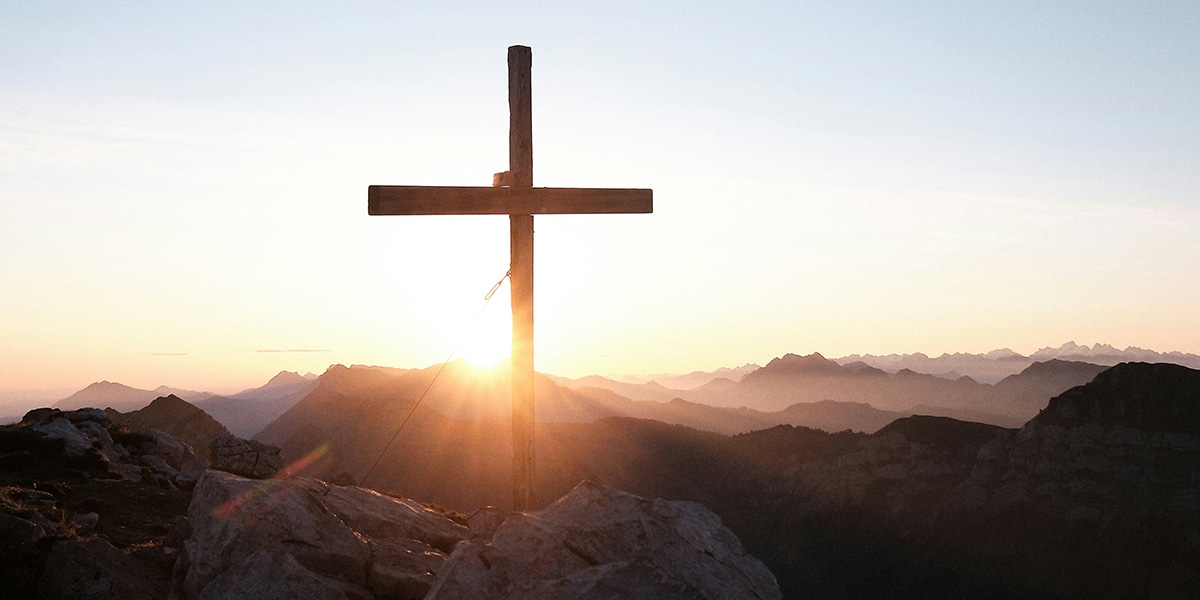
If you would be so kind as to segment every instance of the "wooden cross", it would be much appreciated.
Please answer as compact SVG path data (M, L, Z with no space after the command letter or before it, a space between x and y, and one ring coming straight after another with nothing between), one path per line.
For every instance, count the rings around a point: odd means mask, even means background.
M523 46L508 47L510 129L509 143L510 159L509 171L495 175L491 187L368 186L368 211L369 215L429 215L508 214L510 222L510 269L512 316L512 346L511 357L513 452L513 507L520 512L534 507L534 443L533 214L652 213L652 189L532 188L531 48Z

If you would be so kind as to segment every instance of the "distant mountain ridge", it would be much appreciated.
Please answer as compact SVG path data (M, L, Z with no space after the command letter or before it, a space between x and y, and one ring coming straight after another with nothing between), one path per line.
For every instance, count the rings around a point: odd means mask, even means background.
M194 402L211 397L211 393L186 390L161 386L153 390L144 390L113 382L102 381L96 382L51 405L62 410L73 410L86 407L109 408L122 412L128 412L144 408L157 398L164 396L174 395L182 399Z
M163 385L151 390L145 390L110 381L96 382L51 405L62 410L73 410L86 407L109 408L121 413L130 413L148 408L157 398L174 397L202 410L236 435L243 437L251 437L301 399L317 385L318 376L311 373L302 376L295 372L282 371L262 386L245 390L229 396L219 396L211 393L177 389Z
M228 428L235 435L246 438L253 436L301 400L317 386L319 377L311 373L302 376L295 372L281 371L261 387L244 390L229 396L214 396L193 402L197 407L203 410Z
M878 355L864 354L853 354L832 360L843 365L859 362L893 373L903 369L934 375L953 374L957 376L965 375L983 383L995 383L1007 376L1017 373L1034 363L1057 359L1087 362L1103 366L1112 366L1124 362L1154 362L1175 364L1200 370L1200 355L1175 351L1164 353L1131 346L1121 350L1106 344L1098 343L1093 346L1079 345L1072 341L1057 347L1043 347L1027 357L1007 348L998 349L983 354L955 353L931 357L923 353Z
M552 378L557 384L597 398L600 389L643 404L660 405L678 400L697 405L744 410L726 423L732 425L747 414L768 415L776 422L832 430L850 429L871 432L897 417L919 414L949 417L1016 428L1038 413L1052 397L1072 387L1086 383L1106 367L1087 363L1054 359L1041 363L1034 363L992 385L963 376L953 380L905 369L890 373L858 360L844 365L815 353L804 356L790 354L770 360L767 365L743 376L740 381L716 380L705 386L689 390L668 389L656 383L623 383L595 376L575 380ZM714 428L695 421L665 419L656 415L621 412L613 414L657 419L723 433L746 431ZM798 416L796 405L805 407L810 416L817 414L816 403L825 403L820 421L781 417L784 412ZM867 406L878 414L869 416L854 406ZM832 419L834 406L841 418ZM772 424L760 419L760 427Z

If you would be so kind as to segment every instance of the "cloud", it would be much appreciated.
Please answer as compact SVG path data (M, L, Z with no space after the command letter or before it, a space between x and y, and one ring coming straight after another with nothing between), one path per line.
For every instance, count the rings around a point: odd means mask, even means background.
M261 349L253 351L257 353L316 353L331 352L331 350L325 349Z

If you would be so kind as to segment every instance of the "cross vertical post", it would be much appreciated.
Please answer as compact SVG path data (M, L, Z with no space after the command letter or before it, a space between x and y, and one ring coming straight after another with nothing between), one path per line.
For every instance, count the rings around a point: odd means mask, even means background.
M510 214L510 271L512 318L511 379L512 400L513 470L513 509L519 511L529 510L536 502L534 487L534 304L533 287L534 265L534 237L533 214ZM509 154L509 187L517 189L532 189L531 48L524 46L510 46L508 50L510 124Z
M653 192L649 189L623 188L532 188L531 49L525 46L513 46L508 49L510 124L510 171L495 174L491 187L372 185L368 187L368 215L508 215L510 222L510 275L513 318L511 367L513 454L513 509L519 511L535 508L537 500L534 487L534 365L533 256L534 214L608 214L653 212Z

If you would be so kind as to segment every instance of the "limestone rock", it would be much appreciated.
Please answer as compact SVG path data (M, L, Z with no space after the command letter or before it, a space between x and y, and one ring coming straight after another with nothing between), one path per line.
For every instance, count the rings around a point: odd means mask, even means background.
M156 479L174 479L179 473L168 462L158 455L147 454L139 457L140 462L151 470L152 475Z
M321 576L306 568L291 554L275 552L264 548L255 552L215 578L204 589L202 600L373 600L372 595L360 586L335 578Z
M215 438L210 446L210 465L214 469L255 479L265 479L273 476L282 469L283 463L278 447L270 446L254 440L247 440L231 436Z
M171 435L156 429L150 429L145 432L153 439L148 450L152 454L161 458L176 471L180 469L186 454L192 454L190 449Z
M84 541L71 539L57 542L51 550L38 584L38 597L44 600L160 600L167 596L167 583L165 579L143 564L125 554L103 539L95 538Z
M439 514L425 508L412 500L385 496L375 491L356 487L323 486L324 493L320 497L321 502L336 516L354 530L368 537L378 539L391 538L418 539L448 554L459 541L472 537L470 530Z
M368 549L366 542L334 517L303 484L292 480L261 482L222 472L209 470L196 485L188 513L188 518L193 534L184 544L186 560L180 588L185 599L196 600L210 583L228 571L240 572L264 564L285 564L286 558L259 556L255 565L242 565L260 550L267 549L276 554L286 554L316 577L339 579L358 585L365 584ZM267 571L261 584L265 586L277 585L287 588L297 575L292 571Z
M45 537L46 533L42 527L32 521L12 515L0 512L0 558L5 558L8 553L15 554L22 549L29 547Z
M80 536L84 536L89 535L95 531L99 521L99 514L95 512L89 512L76 515L71 519L71 524L74 529L76 534Z
M495 533L507 518L511 514L494 506L488 506L477 510L467 517L467 521L473 538L478 538L486 540L490 540Z
M128 456L128 452L125 452L125 457L122 456L108 430L102 425L95 421L85 421L83 422L75 423L75 427L82 433L92 439L94 444L102 455L112 463L116 463Z
M44 434L51 439L58 439L64 441L64 451L70 456L82 456L92 449L91 439L73 425L65 418L60 416L44 424L31 425L33 430Z
M46 424L62 415L62 411L55 408L43 407L33 409L27 412L22 418L21 423L38 424Z
M178 474L175 478L175 483L180 487L184 489L191 489L199 480L203 475L207 469L207 464L204 460L190 452L184 455L180 469Z
M163 546L182 543L183 552L175 565L175 598L190 600L224 598L354 598L418 599L426 595L447 557L437 547L450 548L470 535L469 530L444 516L410 500L393 498L360 488L334 486L308 478L259 481L209 469L196 485L187 520L176 524L179 532L168 537Z
M437 550L418 540L398 539L386 539L371 542L372 556L368 577L370 587L376 596L401 600L419 600L425 597L435 580L438 573L446 561L446 556Z
M494 599L572 598L577 600L621 597L737 599L782 597L775 578L761 562L745 553L738 539L705 506L690 502L645 499L585 481L546 510L510 516L496 532L490 543L474 540L459 545L444 566L427 598L444 600L457 598Z
M81 409L63 412L62 416L72 423L78 424L85 422L92 422L104 427L108 426L112 420L110 416L102 410L98 408L79 408Z

